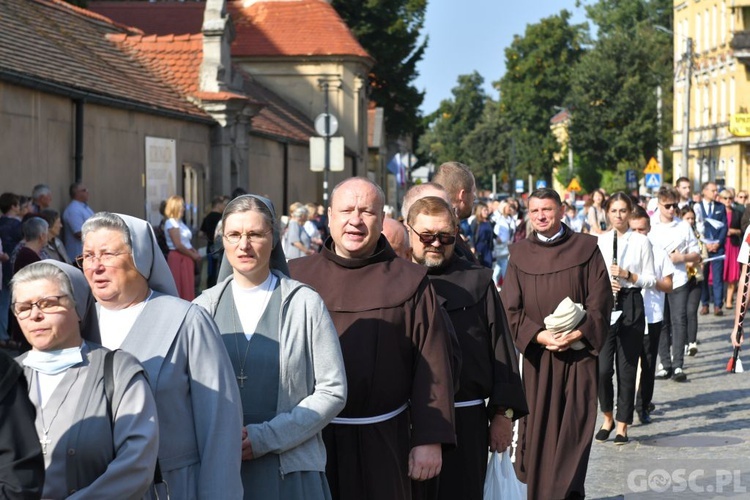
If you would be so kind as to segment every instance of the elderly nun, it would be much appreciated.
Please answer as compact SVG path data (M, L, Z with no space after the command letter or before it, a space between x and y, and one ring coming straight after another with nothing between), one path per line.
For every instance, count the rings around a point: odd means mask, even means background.
M214 322L203 309L177 297L177 291L167 263L159 249L153 230L147 222L130 216L101 212L87 220L82 229L83 249L79 262L97 300L102 345L109 348L126 350L140 360L146 369L158 408L160 428L159 466L173 498L242 499L242 485L240 477L242 419L239 393L228 356Z

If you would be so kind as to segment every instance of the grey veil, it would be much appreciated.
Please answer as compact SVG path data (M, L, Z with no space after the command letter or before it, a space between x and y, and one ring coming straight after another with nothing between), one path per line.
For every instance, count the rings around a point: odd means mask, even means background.
M278 271L289 277L289 271L285 255L280 242L280 234L275 230L273 236L273 247L270 258L270 269ZM232 268L227 259L226 252L224 252L218 276L217 282L221 282L233 273ZM236 198L226 206L229 207L234 200L246 197L256 199L264 204L269 210L275 220L277 216L272 202L268 199L264 197L256 195L248 194Z
M144 220L124 214L115 214L123 220L129 229L134 261L137 270L148 282L149 286L152 290L177 297L178 293L172 274L160 249L151 225Z
M98 318L95 305L96 303L84 274L78 268L56 260L47 259L41 262L42 263L56 266L64 272L70 282L73 293L76 306L76 311L80 319L80 332L83 339L99 339L100 337ZM35 263L33 265L39 265Z

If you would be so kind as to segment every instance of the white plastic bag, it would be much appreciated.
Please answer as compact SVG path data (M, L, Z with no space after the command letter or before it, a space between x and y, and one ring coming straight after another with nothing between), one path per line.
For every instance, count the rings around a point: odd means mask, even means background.
M522 483L518 480L510 458L509 450L507 449L501 454L493 452L488 464L484 487L484 492L483 496L484 500L525 500L527 497L526 485Z

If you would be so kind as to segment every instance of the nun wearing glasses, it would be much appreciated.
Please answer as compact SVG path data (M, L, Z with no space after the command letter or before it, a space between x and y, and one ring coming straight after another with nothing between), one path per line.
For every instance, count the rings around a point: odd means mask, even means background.
M244 414L242 448L242 479L246 498L279 499L330 499L331 495L325 474L326 454L321 431L344 407L347 393L346 377L337 333L322 299L312 288L287 277L287 267L279 239L278 223L271 201L259 196L246 195L234 199L226 207L222 219L225 260L217 285L203 293L195 302L205 308L216 321L228 352L241 396Z
M213 320L199 307L179 298L169 267L160 250L151 226L144 220L125 215L101 212L88 219L82 228L83 252L78 261L97 301L100 336L93 340L111 349L121 349L135 356L145 367L158 410L160 443L158 460L160 471L173 499L242 499L242 484L240 476L241 448L241 410L238 390L229 359Z

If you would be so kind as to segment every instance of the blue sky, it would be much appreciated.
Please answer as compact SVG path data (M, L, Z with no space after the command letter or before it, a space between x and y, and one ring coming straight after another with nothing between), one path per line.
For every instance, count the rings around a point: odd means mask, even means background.
M574 0L464 0L460 2L453 0L428 0L424 33L429 34L429 44L425 55L418 67L421 76L414 82L418 89L426 91L422 110L425 115L437 109L441 100L451 97L451 90L456 84L458 76L476 70L485 78L485 90L494 98L499 97L490 84L504 75L504 51L511 43L515 34L523 34L527 24L534 23L563 9L571 11L574 15L572 22L580 23L586 20L583 8L576 9Z

